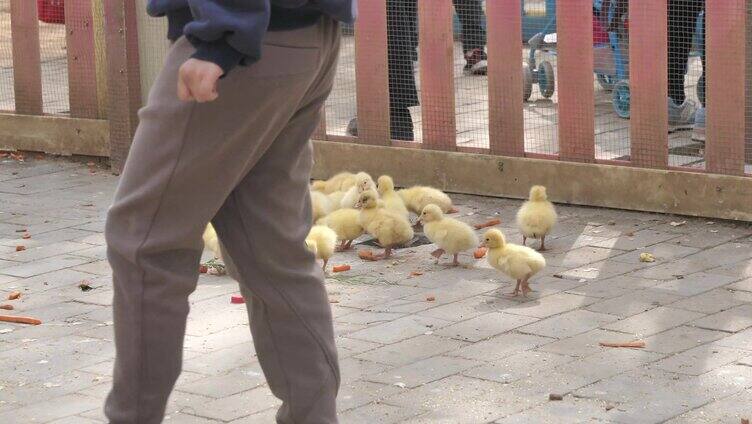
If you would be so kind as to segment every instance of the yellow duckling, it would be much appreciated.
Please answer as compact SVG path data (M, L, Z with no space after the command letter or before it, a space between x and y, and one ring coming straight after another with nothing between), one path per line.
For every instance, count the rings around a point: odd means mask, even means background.
M310 194L312 205L312 217L314 223L323 217L329 214L337 209L338 203L336 206L330 197L322 192L311 190Z
M425 207L430 204L434 204L440 207L441 211L448 214L453 208L452 201L448 195L437 189L431 187L421 186L416 186L410 188L399 190L397 193L403 200L408 210L418 215L420 215Z
M323 260L323 265L322 269L326 272L326 269L329 259L333 256L335 249L337 237L336 233L331 229L322 225L314 225L311 229L305 241L307 247L317 258Z
M546 264L545 258L538 252L528 247L507 243L503 234L499 229L489 229L484 236L483 245L488 248L488 263L493 267L501 271L510 277L515 279L517 284L513 292L508 295L517 296L521 289L524 297L532 290L529 285L529 279L544 268Z
M203 240L206 248L210 250L214 255L216 259L222 260L222 254L219 241L218 236L214 228L210 222L206 228L203 234Z
M523 245L526 245L527 238L541 239L541 243L539 248L540 252L545 250L545 237L552 229L556 223L557 219L557 214L553 205L547 198L546 188L542 186L533 186L530 191L530 199L524 203L519 210L516 217L517 224L523 236Z
M453 218L445 217L438 205L430 204L425 207L420 216L426 237L440 248L431 255L436 257L437 264L445 252L453 255L453 266L460 265L458 258L459 253L465 251L472 249L478 245L478 238L473 229L468 225Z
M356 174L348 172L342 172L324 181L313 181L311 188L316 191L320 191L326 194L329 194L338 191L346 191L355 184Z
M394 181L389 175L382 175L377 180L377 189L381 199L384 203L386 209L405 216L407 218L409 218L409 213L401 196L397 194L394 188Z
M359 221L360 212L355 209L339 209L326 216L317 221L317 225L324 225L332 229L337 234L337 240L341 242L337 249L340 251L349 249L353 241L364 234L364 229Z
M384 254L375 256L378 258L390 258L393 248L406 244L413 238L414 232L410 223L404 216L388 210L384 208L383 202L379 200L378 195L375 190L368 190L361 194L360 198L356 206L360 210L359 221L361 225L366 231L377 239L379 244L385 249Z
M364 172L359 172L356 176L354 185L347 190L340 203L340 208L354 208L359 199L361 194L367 190L374 189L375 191L376 185L371 176Z

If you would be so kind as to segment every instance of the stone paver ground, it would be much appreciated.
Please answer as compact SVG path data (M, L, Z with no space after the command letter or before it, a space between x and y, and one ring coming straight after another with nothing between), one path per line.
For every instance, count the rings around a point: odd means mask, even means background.
M511 283L484 262L463 257L467 269L433 265L429 245L403 250L390 262L362 263L351 253L339 254L332 262L352 265L352 270L327 279L333 309L343 377L339 405L342 423L738 423L741 416L752 417L752 258L752 229L749 225L584 207L559 206L561 221L550 240L547 270L532 283L537 292L528 300L503 298ZM16 289L23 294L12 313L37 317L45 322L37 327L0 323L0 423L103 423L102 403L110 384L113 359L110 270L105 259L103 221L117 179L104 170L62 160L30 160L25 163L0 161L0 297ZM203 275L193 296L186 338L184 372L171 399L166 423L271 423L278 401L270 395L255 357L244 306L230 304L230 296L238 291L235 283L226 277ZM462 219L474 223L498 215L509 238L520 239L512 223L519 201L454 195ZM645 350L599 348L599 341L626 341L645 339ZM658 259L653 264L638 261L639 252L652 252ZM77 285L86 280L94 289L83 293ZM551 393L563 394L563 401L548 401ZM683 226L671 226L670 221L687 221Z

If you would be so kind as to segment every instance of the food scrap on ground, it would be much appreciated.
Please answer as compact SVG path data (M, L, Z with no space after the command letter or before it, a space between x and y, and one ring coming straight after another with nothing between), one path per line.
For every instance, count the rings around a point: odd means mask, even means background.
M427 300L425 301L432 302L436 300L435 296L429 296L425 299Z
M549 394L549 400L552 401L562 401L563 399L563 395L554 393L550 393L552 394Z
M643 341L634 341L630 342L600 342L599 345L603 347L624 348L644 348L647 344Z
M14 310L14 306L9 304L4 304L0 305L0 310Z
M22 324L36 325L40 325L42 323L41 320L35 318L18 316L0 315L0 322L6 322Z
M336 273L348 271L352 268L351 267L350 265L337 265L339 266L334 266L332 270Z
M375 261L376 259L374 255L373 251L366 249L362 249L358 251L358 255L360 259L370 261Z
M686 221L677 221L679 222L674 221L669 223L671 224L670 225L674 227L682 226L686 224L688 222Z
M481 248L477 248L474 252L474 258L477 259L482 259L487 253L487 249L483 247L479 247Z
M27 239L31 239L31 235L29 233L25 233L22 237L22 239L29 240Z
M424 272L414 271L410 273L410 276L413 277L422 276Z
M82 281L78 286L83 292L87 292L94 289L95 288L91 286L88 281Z
M639 257L640 262L644 262L649 263L655 262L656 259L655 256L649 253L643 252L645 253L641 253Z
M239 295L234 295L232 296L231 297L231 303L234 304L241 304L245 303L245 300L243 296Z
M200 265L199 268L199 273L204 274L206 274L208 271L208 267L205 265Z
M18 252L25 251L26 249L26 247L22 245L17 245L15 249L17 253Z
M16 300L20 298L21 297L21 293L17 291L13 291L15 292L11 292L8 296L8 300Z
M483 223L477 224L473 227L477 230L495 226L501 224L501 220L499 219L492 219Z

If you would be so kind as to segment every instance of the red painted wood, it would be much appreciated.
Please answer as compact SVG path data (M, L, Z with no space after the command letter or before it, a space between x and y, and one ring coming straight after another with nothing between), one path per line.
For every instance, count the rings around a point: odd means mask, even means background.
M355 32L356 91L357 101L358 129L358 137L361 143L380 145L387 145L391 143L389 125L390 120L389 109L389 90L387 56L387 35L386 0L369 0L359 3L359 17L356 23Z
M665 169L668 165L668 131L667 92L667 0L632 0L630 4L629 30L630 44L629 56L630 60L630 120L631 162L636 166L650 168Z
M132 0L106 0L104 4L106 47L107 47L108 103L108 119L110 123L110 162L114 172L119 173L124 165L138 122L137 112L141 104L141 94L136 5Z
M706 85L707 89L706 160L706 171L713 173L736 175L744 175L745 97L745 49L740 47L745 39L746 5L745 0L706 1L706 50L707 58Z
M558 67L557 77L560 156L562 160L585 162L592 162L594 158L594 83L592 37L592 0L568 0L557 4Z
M524 156L523 77L522 63L520 59L522 50L521 31L521 2L517 0L495 0L487 2L488 52L489 127L490 151L494 154L512 156Z
M98 118L96 66L93 21L91 0L65 1L66 50L68 61L69 95L71 116L83 118Z
M39 30L36 1L22 0L11 0L10 4L11 10L11 24L12 52L14 75L15 112L19 114L42 115L43 109L40 55Z
M452 18L453 18L452 0L430 0L428 1L418 1L419 23L419 47L423 141L424 147L433 149L456 150L456 127L454 77L454 48Z

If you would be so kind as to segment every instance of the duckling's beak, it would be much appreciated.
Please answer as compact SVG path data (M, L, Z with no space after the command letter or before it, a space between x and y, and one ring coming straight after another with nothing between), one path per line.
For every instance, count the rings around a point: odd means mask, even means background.
M361 209L362 207L362 202L358 201L354 206L355 209Z

